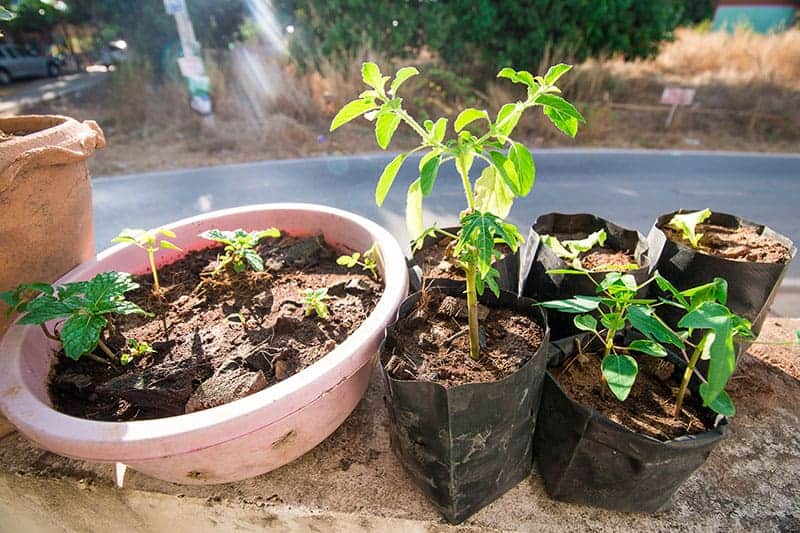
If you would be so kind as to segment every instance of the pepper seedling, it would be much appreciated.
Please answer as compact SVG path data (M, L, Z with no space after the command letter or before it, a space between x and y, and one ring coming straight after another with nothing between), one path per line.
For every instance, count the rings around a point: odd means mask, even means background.
M550 235L541 235L541 241L547 246L560 258L570 263L573 268L578 269L583 269L579 256L581 253L589 251L596 246L600 247L604 246L607 236L605 230L601 229L592 233L583 239L577 240L568 240L560 241L557 237Z
M244 272L248 266L255 272L260 272L264 270L264 261L254 248L265 237L280 238L280 231L273 227L268 229L249 232L239 229L232 231L225 231L217 229L212 229L202 233L200 237L224 244L224 253L218 257L218 264L212 275L217 274L229 265L233 265L234 271L238 273Z
M424 152L419 162L419 177L409 185L406 203L406 222L411 240L417 240L424 232L422 210L423 198L431 195L441 165L452 160L461 179L467 206L460 216L460 229L453 251L455 264L465 271L470 337L470 356L477 361L480 357L477 296L487 286L496 294L500 294L496 279L500 273L491 265L501 254L494 246L505 243L514 253L523 239L517 228L504 220L509 214L514 198L527 196L535 181L535 164L530 152L523 144L514 141L511 136L523 113L530 108L540 107L547 118L560 130L572 138L577 134L579 123L586 121L575 107L560 96L555 82L570 69L571 65L559 64L551 67L544 76L533 76L530 72L504 68L497 75L527 88L525 100L505 104L493 119L486 110L467 108L459 113L452 124L454 136L448 139L448 119L426 120L421 124L403 108L403 99L398 96L398 90L405 81L420 73L415 67L400 68L393 79L383 75L375 63L369 62L362 65L362 79L369 88L343 107L332 120L331 131L361 116L374 121L376 141L380 148L386 149L400 124L404 123L420 137L420 143L416 148L398 155L389 162L379 178L375 192L376 205L381 206L402 166L412 153ZM476 160L486 165L474 183L469 176Z
M725 389L735 366L734 339L752 338L749 321L732 313L727 307L727 282L719 277L712 282L679 292L671 283L656 272L650 279L638 285L632 275L611 272L597 285L596 294L544 302L538 305L562 312L576 314L573 321L578 329L589 333L602 344L601 374L603 382L621 402L627 398L639 372L635 356L667 357L667 346L682 356L687 366L675 399L674 417L679 417L690 378L695 374L701 382L699 392L705 406L722 415L731 416L736 412L733 403ZM654 309L661 305L669 305L683 310L684 314L678 322L678 331L673 330L658 317ZM653 281L671 297L659 299L639 299L635 296L640 290ZM631 341L624 345L617 344L616 335L628 327L645 338ZM703 375L697 368L699 358L710 360L707 375ZM549 272L573 275L587 275L586 271L568 270L555 270ZM693 342L696 330L700 332L699 341ZM597 313L600 323L591 313Z
M120 363L122 366L126 366L136 359L144 356L145 355L155 353L155 349L148 343L144 341L140 341L134 338L129 338L127 341L127 346L120 357Z
M304 308L306 317L316 314L319 318L326 319L328 318L330 313L326 300L330 299L327 288L313 289L310 288L305 290L303 301Z
M363 253L356 252L350 255L342 255L337 258L337 264L344 266L348 268L353 268L357 266L361 266L363 270L369 271L373 278L377 280L378 253L376 244L373 244L370 248Z
M694 249L700 248L700 241L703 235L696 232L697 225L703 222L710 217L712 213L709 208L699 211L674 215L666 225L668 227L681 233L684 240L688 241Z
M0 294L0 298L9 306L9 313L20 313L19 324L40 326L47 337L61 342L66 356L74 360L91 355L98 346L113 362L118 359L101 339L101 335L108 325L108 315L121 315L138 314L148 316L152 315L126 299L124 294L140 286L131 280L131 274L111 271L98 274L89 281L72 282L58 287L43 283L20 285L17 289ZM66 319L57 335L47 329L46 323L58 319Z
M169 238L174 239L177 235L172 231L165 228L160 228L148 230L125 228L111 241L117 243L128 243L133 244L146 251L148 256L149 263L153 278L154 286L154 290L157 294L161 292L157 270L154 259L155 252L161 249L181 250L178 246L163 238L159 238L159 234Z

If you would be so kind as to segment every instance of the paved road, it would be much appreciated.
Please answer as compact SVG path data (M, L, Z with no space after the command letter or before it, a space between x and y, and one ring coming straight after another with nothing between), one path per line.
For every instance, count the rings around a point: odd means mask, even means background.
M530 196L516 202L511 218L524 232L538 214L554 211L569 212L591 212L647 233L657 214L680 208L705 208L734 213L765 224L800 242L800 155L771 155L686 152L552 149L535 151L537 182ZM321 203L353 211L386 225L401 242L408 242L404 224L405 187L415 178L416 161L405 163L382 209L374 206L373 193L377 176L390 157L383 153L359 156L273 161L140 174L96 179L94 189L97 246L101 250L122 227L152 227L203 212L246 204L289 201ZM424 203L426 222L454 223L464 204L462 189L452 166L442 167L433 196ZM788 280L798 287L791 303L792 316L800 315L800 283ZM789 276L800 279L800 259L794 263Z
M45 78L22 82L16 82L7 86L0 87L0 117L18 114L27 107L43 101L48 101L72 93L87 89L104 80L107 74L103 72L82 73L63 75L57 78Z

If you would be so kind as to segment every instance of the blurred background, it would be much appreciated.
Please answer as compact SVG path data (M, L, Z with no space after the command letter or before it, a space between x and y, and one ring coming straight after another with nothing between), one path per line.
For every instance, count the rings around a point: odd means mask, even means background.
M0 0L0 114L54 113L98 121L107 133L108 146L91 161L96 176L246 161L376 151L370 123L363 121L330 135L327 130L333 113L362 90L359 67L364 60L378 61L384 71L406 65L416 65L423 73L405 85L406 105L422 118L448 116L467 105L496 111L504 103L519 96L511 84L494 77L506 65L540 74L551 64L562 61L577 65L561 86L565 94L586 116L588 124L573 142L530 113L518 129L518 138L531 146L601 146L605 147L797 152L800 147L800 37L796 14L800 3L792 1L634 0L406 0L386 2L363 0ZM413 146L413 139L398 132L393 149Z

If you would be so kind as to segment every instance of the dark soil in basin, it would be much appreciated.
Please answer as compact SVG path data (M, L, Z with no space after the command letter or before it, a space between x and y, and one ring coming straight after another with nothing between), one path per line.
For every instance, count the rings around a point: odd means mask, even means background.
M414 261L422 270L422 277L425 279L435 279L440 278L461 281L465 280L464 271L453 263L452 250L455 245L455 241L449 237L445 236L432 245L419 250L413 254ZM511 253L511 249L506 245L501 245L496 248L505 256Z
M757 228L750 226L741 226L737 228L732 228L709 224L698 224L696 232L702 234L700 241L700 251L710 255L738 261L765 263L785 263L791 260L791 255L786 246L767 236L759 234ZM660 228L670 240L692 246L689 242L683 238L681 233L665 226Z
M67 359L61 351L51 374L50 393L55 409L71 415L95 420L124 421L166 417L209 408L236 400L283 380L316 362L348 337L374 309L383 287L367 273L335 264L338 254L319 237L265 239L257 251L265 260L265 272L234 273L231 269L213 278L209 276L221 248L216 247L190 253L178 261L158 269L163 296L153 296L151 274L133 277L142 287L128 294L128 299L157 315L152 318L136 316L114 317L107 345L118 354L124 349L126 338L149 342L157 352L132 361L128 366L106 365L82 357L78 362ZM305 317L302 301L305 289L328 287L330 318ZM164 335L163 315L167 321L168 338Z
M568 396L575 401L598 411L610 419L635 431L663 441L684 435L702 433L713 428L715 416L710 410L703 408L698 396L689 393L685 396L681 416L677 419L673 418L676 394L681 382L673 378L674 365L667 360L644 356L637 359L639 370L635 383L627 399L623 402L619 401L601 381L600 358L597 354L579 354L561 367L551 370Z
M394 354L385 354L383 364L396 379L417 380L435 382L447 387L465 384L498 381L514 373L532 357L541 344L544 334L542 328L531 318L507 309L480 306L479 317L482 341L481 359L475 362L470 356L467 310L465 297L457 298L428 290L420 300L416 309L400 321L393 334L395 339Z

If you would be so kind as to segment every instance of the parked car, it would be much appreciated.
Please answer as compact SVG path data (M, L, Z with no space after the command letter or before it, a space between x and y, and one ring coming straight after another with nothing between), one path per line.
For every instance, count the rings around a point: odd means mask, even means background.
M48 55L39 55L34 52L29 52L18 46L8 44L0 45L0 85L5 85L16 79L32 77L55 77L59 75L61 71L61 67L59 62L55 57Z

